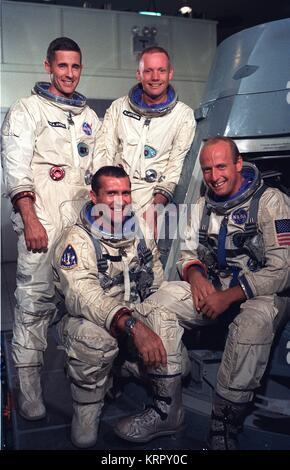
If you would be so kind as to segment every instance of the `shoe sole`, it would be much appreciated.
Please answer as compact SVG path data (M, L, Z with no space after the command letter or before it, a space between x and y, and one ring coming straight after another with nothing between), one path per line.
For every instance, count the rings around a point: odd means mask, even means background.
M24 414L18 407L18 414L24 419L30 421L36 421L44 419L46 416L46 412L43 414L38 416L32 417L29 416Z
M131 442L140 443L147 443L156 438L164 436L176 435L178 438L177 434L182 433L185 429L185 424L182 424L180 427L174 430L169 431L169 430L165 431L161 431L150 436L145 439L141 438L134 438L128 437L122 434L116 429L114 429L114 433L119 437L124 440Z
M71 435L71 441L73 445L77 448L82 449L91 448L95 446L97 442L97 439L93 442L89 444L81 444L77 443L73 437Z

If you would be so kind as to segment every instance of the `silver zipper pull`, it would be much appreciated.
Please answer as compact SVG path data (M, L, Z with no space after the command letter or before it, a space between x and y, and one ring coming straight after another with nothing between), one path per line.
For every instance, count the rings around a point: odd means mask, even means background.
M69 112L68 119L69 126L70 125L74 125L74 122L72 118L71 112Z

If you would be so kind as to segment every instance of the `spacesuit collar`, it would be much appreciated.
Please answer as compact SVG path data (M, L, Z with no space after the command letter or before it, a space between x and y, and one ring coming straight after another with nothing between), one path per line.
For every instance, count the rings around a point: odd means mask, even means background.
M73 107L77 108L76 114L80 112L86 104L86 97L81 94L77 92L73 92L72 98L66 98L61 96L57 96L53 94L48 91L50 83L46 82L37 82L34 87L32 91L33 94L36 94L55 104L60 107L65 111L67 110L71 111L72 106Z
M256 166L248 162L243 162L242 176L244 177L244 181L239 191L232 196L226 198L222 198L216 197L208 188L205 195L205 199L208 207L216 212L221 214L225 214L229 210L243 203L251 197L256 191L260 186L262 181L260 173Z
M93 217L92 212L94 205L92 202L87 202L83 208L80 215L81 222L87 232L98 239L103 240L107 244L111 246L118 247L125 246L131 244L132 240L136 237L139 227L137 219L134 213L126 218L122 226L122 231L113 234L106 232L101 223L100 223Z
M168 86L167 97L166 102L158 104L149 105L145 103L142 99L143 90L142 85L139 83L129 91L128 97L130 106L134 111L143 116L150 118L155 117L159 117L170 113L176 104L178 100L178 98L174 89L171 85Z

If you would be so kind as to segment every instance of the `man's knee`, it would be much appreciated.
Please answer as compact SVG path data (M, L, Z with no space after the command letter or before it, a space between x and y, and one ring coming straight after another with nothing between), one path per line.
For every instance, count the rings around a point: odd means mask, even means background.
M118 345L116 339L111 336L107 331L93 323L83 318L66 317L62 320L58 328L61 338L66 350L67 354L70 359L75 359L81 362L104 367L104 366L112 364L114 359L118 353Z
M254 344L261 345L270 343L273 339L275 330L274 329L275 320L278 310L274 303L274 299L269 298L268 302L256 298L246 302L242 305L241 312L235 319L230 327L230 334L237 335L237 342L244 344Z

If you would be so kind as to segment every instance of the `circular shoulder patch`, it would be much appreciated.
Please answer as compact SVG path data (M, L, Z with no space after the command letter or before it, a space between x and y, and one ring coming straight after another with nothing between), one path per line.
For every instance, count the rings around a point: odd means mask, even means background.
M92 136L92 129L91 125L87 122L84 122L82 126L83 130L85 134L90 136L91 134Z
M232 218L235 223L241 225L245 224L248 215L246 210L242 208L240 208L238 209L232 213Z

